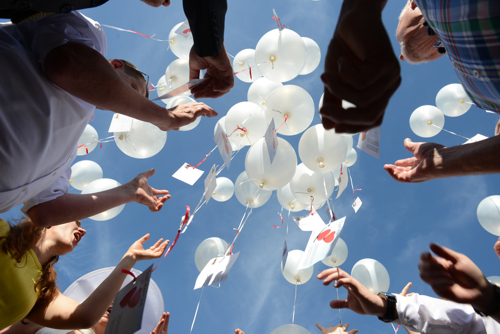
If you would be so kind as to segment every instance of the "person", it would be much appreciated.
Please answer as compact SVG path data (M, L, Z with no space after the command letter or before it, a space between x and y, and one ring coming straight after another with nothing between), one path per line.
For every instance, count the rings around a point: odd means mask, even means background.
M435 244L431 244L430 249L438 256L433 256L429 252L425 252L421 255L419 266L420 276L422 280L430 285L435 293L439 296L458 303L464 303L469 304L478 312L483 315L488 316L500 323L500 288L488 281L480 269L465 255ZM500 242L498 241L494 245L495 252L499 255Z
M496 136L500 135L500 118L496 125L495 130L495 136Z
M316 323L316 327L320 330L322 334L342 334L340 333L354 334L358 333L358 330L354 329L351 330L347 332L349 325L348 323L344 324L345 325L339 324L335 326L331 325L328 327L324 327ZM241 330L236 328L235 333L236 334L246 334Z
M122 269L129 271L138 261L160 258L165 250L169 241L158 240L154 245L147 249L143 249L143 244L150 238L149 233L132 244L121 260L112 272L84 302L80 304L62 294L55 285L56 273L53 267L59 256L69 253L76 247L86 232L79 222L75 222L44 228L37 226L28 219L20 223L12 226L4 220L0 220L0 265L2 274L0 278L0 286L9 287L0 289L0 330L25 318L41 326L59 329L90 328L96 324L108 308L123 282L127 274L123 273Z
M409 290L412 285L412 284L410 281L403 289L400 295L404 297L408 296L409 297L413 295L415 293L408 293ZM410 330L410 329L403 325L403 327L408 334L421 334L416 332Z
M493 2L485 0L479 1L440 2L432 0L409 0L401 13L396 35L401 45L401 60L416 63L431 61L437 59L446 53L449 57L460 81L470 98L478 107L500 113L500 72L496 67L500 62L500 55L496 52L490 52L498 47L497 37L500 32L498 21L500 17L500 8ZM440 178L469 175L499 173L497 162L499 158L498 151L500 144L500 138L496 136L479 142L449 148L435 143L413 143L408 137L404 142L404 146L414 157L399 160L392 164L386 164L384 168L392 178L399 182L414 183ZM483 16L483 11L475 11L479 3L486 8ZM498 134L498 123L494 133ZM485 23L489 29L482 29Z
M330 305L333 309L347 308L361 315L377 315L381 321L407 326L410 330L422 333L442 333L469 334L496 333L500 332L500 324L489 317L483 317L476 313L471 306L419 295L415 293L411 297L406 297L396 294L381 293L377 295L371 292L358 281L340 268L330 268L317 275L318 279L323 279L323 284L328 285L334 281L338 281L333 285L337 288L344 287L348 292L347 300L331 300Z
M390 99L401 83L400 68L397 58L392 48L390 40L382 22L382 12L388 0L344 0L342 6L337 25L325 58L325 70L321 77L325 86L323 107L320 111L324 128L328 130L334 128L337 133L358 133L382 125L384 114ZM342 108L342 99L354 104L357 108L352 108L347 111Z
M75 158L77 142L89 121L93 119L95 106L124 114L143 121L151 122L163 130L173 130L192 122L201 115L214 116L218 114L203 103L189 103L167 110L144 97L147 92L147 82L140 71L121 60L115 59L108 62L104 57L107 51L104 31L98 23L77 12L66 14L56 14L16 25L3 24L0 29L0 60L5 70L0 79L0 157L2 163L0 167L0 212L5 212L22 203L28 203L24 210L31 216L30 208L50 201L66 193L71 164ZM169 194L166 190L157 191L147 185L147 178L155 172L150 170L132 182L136 185L141 184L143 192L137 188L134 195L127 198L107 197L107 204L101 207L101 212L137 197L153 211L159 211L168 197L159 199L153 197ZM62 223L87 217L92 214L84 214L62 217L51 217L59 211L78 212L80 204L68 203L61 199L56 211L53 206L44 211L46 221ZM105 200L104 196L88 197L87 201L92 205ZM36 85L37 89L25 89Z

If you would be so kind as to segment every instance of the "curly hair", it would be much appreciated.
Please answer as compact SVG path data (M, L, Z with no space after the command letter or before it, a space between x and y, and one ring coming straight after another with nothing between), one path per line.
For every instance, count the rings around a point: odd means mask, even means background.
M8 223L10 227L10 233L6 236L0 237L0 240L6 239L2 245L2 251L6 254L10 254L22 268L27 264L27 252L32 249L41 238L45 232L45 228L35 225L28 217L17 224ZM47 263L42 266L42 273L38 278L34 286L34 290L38 292L37 304L45 304L52 301L57 291L56 281L57 275L54 265L58 260L60 256L53 256ZM80 224L79 220L77 223Z

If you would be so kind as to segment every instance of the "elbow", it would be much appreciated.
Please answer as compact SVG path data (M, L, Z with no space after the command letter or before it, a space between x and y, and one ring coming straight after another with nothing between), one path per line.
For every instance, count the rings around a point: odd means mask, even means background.
M78 328L80 328L85 329L90 328L97 324L101 317L95 318L97 317L94 317L89 316L82 318L79 322L79 324Z

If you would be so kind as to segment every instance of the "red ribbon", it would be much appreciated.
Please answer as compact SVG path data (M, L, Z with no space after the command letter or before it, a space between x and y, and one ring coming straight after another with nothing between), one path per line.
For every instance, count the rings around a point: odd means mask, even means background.
M194 166L187 164L186 167L193 167L191 168L195 169L201 165L208 157L210 155L211 155L212 152L211 152L209 153L208 153L202 161L195 166Z
M240 127L238 124L237 127L230 135L226 135L226 137L231 137L237 130L241 130L241 131L245 132L249 131L244 127Z
M187 33L191 32L191 29L187 28L189 29L184 29L186 30L182 31L183 34L187 34Z
M280 226L275 226L273 223L272 227L275 228L280 228L282 227L284 223L284 219L282 215L280 214L282 213L279 213L282 223L282 225Z
M309 196L312 198L311 205L310 214L313 215L313 207L314 197L313 196Z
M229 255L233 255L232 250L234 246L234 242L231 246L229 251ZM239 233L239 230L236 231L236 237Z
M77 146L77 148L85 147L86 151L86 154L89 154L88 147L84 144ZM101 142L101 146L102 148L102 144Z
M285 115L284 119L285 118L284 122L274 131L277 132L281 127L282 126L283 126L287 120L288 119L288 115Z
M121 269L121 272L132 276L133 278L133 282L136 282L136 276L130 271L125 269Z

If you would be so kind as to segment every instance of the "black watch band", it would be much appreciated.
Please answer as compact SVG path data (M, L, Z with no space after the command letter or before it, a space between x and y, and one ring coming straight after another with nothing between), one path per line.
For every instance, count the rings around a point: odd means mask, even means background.
M483 317L486 317L496 313L500 311L500 287L493 283L494 289L495 309L491 310L487 313L481 312L477 310L474 307L474 311L478 314Z
M391 322L395 320L396 305L397 301L396 297L392 294L388 294L384 292L382 292L377 295L387 301L387 306L386 311L383 317L378 317L378 319L384 322Z

